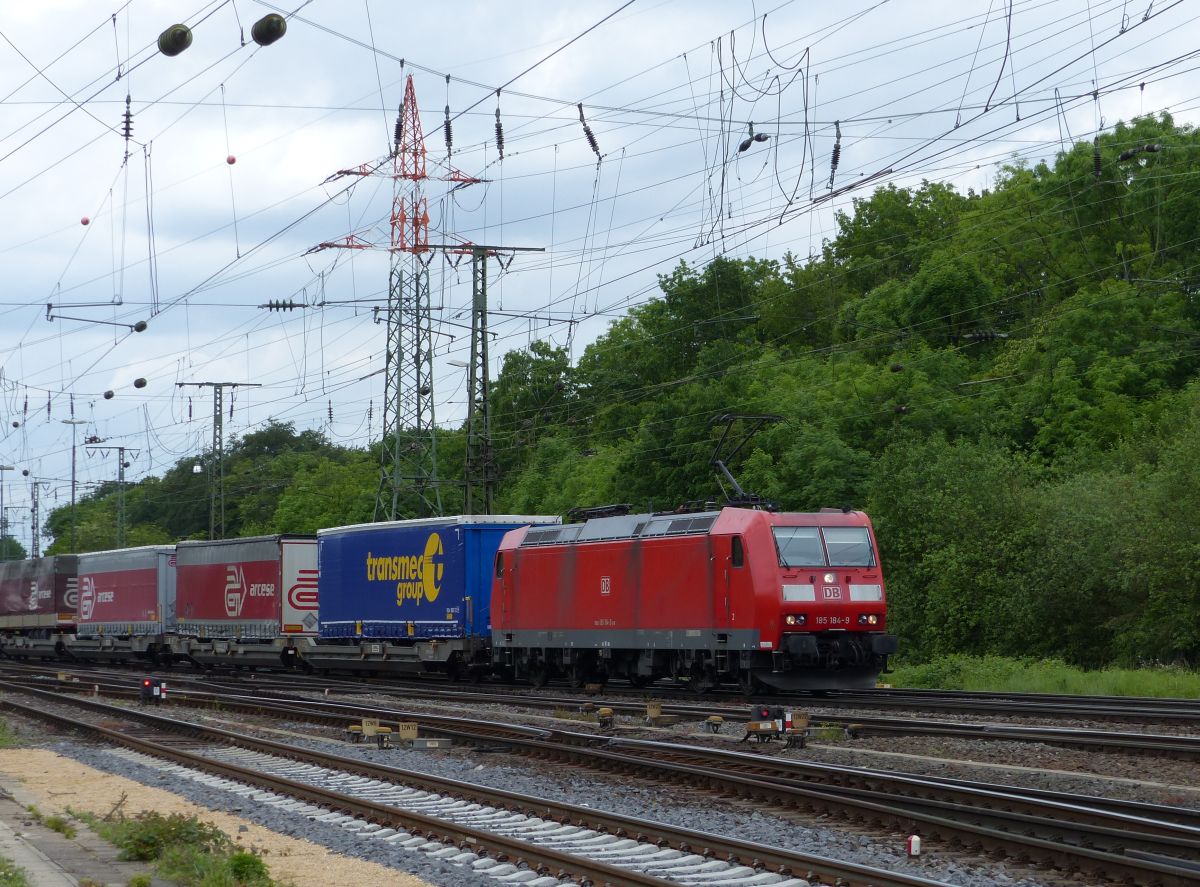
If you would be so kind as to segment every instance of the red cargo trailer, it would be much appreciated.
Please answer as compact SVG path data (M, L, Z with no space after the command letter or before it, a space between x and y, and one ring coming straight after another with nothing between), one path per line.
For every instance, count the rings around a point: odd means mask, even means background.
M239 665L291 665L297 662L296 638L316 633L317 546L315 536L274 535L230 540L180 542L177 548L177 653L200 663L233 662Z
M174 545L157 545L128 549L86 553L78 556L78 604L77 637L70 650L77 658L110 660L143 659L156 661L165 650L165 636L175 629L176 561Z
M77 597L76 590L76 557L72 555L57 555L28 560L0 562L0 628L35 630L70 630L74 626Z
M77 600L76 577L76 557L72 555L57 555L21 561L0 562L0 644L6 655L18 657L55 657L62 655L66 641L74 632Z

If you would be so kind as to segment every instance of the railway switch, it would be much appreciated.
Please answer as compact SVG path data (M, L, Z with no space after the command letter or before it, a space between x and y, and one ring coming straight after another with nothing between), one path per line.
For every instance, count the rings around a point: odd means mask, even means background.
M809 722L808 714L782 708L763 705L757 705L752 708L750 721L746 724L743 742L752 738L759 744L778 738L784 739L787 747L805 747Z

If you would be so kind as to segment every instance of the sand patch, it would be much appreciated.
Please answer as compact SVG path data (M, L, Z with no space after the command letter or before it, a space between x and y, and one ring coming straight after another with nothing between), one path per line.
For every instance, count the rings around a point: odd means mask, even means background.
M0 749L0 774L19 781L45 815L64 812L67 807L101 816L107 814L123 793L126 797L124 810L128 816L145 810L196 816L215 825L240 844L260 851L274 876L302 887L315 884L324 887L360 887L364 884L386 884L398 887L428 887L427 881L377 864L335 854L324 847L305 840L284 836L237 816L201 807L178 795L97 770L72 759L41 749Z

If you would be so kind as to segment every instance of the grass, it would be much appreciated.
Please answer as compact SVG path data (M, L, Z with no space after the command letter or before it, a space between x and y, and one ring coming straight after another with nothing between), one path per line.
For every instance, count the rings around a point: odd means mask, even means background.
M22 744L19 738L13 732L7 720L0 719L0 748L11 748L20 746Z
M819 723L810 727L808 738L820 742L841 742L847 739L847 733L845 728L838 724L823 724Z
M167 816L151 811L145 811L132 818L103 818L87 813L74 814L103 837L121 849L123 859L154 862L158 876L186 887L279 887L259 855L238 847L218 828L197 818L174 814Z
M1059 660L1030 660L991 656L952 655L926 663L896 665L893 673L881 678L895 687L1083 695L1168 697L1200 698L1200 673L1176 667L1161 667L1134 669L1114 668L1083 670Z
M73 839L76 835L76 828L66 817L59 815L52 815L45 818L41 823L46 827L61 834L69 839Z
M0 857L0 887L29 887L29 882L26 874L24 870L17 866L10 860Z
M69 838L75 838L76 830L69 817L56 814L46 817L36 805L28 804L25 808L31 820L40 824Z

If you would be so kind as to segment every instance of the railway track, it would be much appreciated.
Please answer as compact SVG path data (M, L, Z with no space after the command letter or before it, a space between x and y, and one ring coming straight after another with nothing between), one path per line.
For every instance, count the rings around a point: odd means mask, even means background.
M134 762L167 769L175 778L209 778L208 783L268 804L358 831L364 837L393 843L457 863L496 878L507 878L527 867L540 877L523 883L546 887L566 876L583 884L644 885L723 883L807 887L816 883L864 887L946 887L940 882L571 805L532 798L449 779L417 774L94 701L5 683L4 690L35 696L42 704L20 703L8 695L0 699L0 707L125 747ZM108 721L133 722L118 730L48 710L46 702L84 708Z
M1164 755L1186 759L1200 759L1200 736L1193 736L1060 727L950 721L911 717L899 718L860 716L845 717L822 715L814 719L821 724L843 728L850 736L887 735L926 735L1046 744L1092 750ZM601 704L625 715L637 716L645 710L645 699L630 701L602 697L555 696L514 692L501 693L455 688L451 685L404 688L406 698L423 698L443 702L486 703L546 710L577 710L586 703ZM746 706L718 706L690 702L684 703L662 703L662 713L699 721L715 715L733 721L746 717ZM247 683L233 684L218 680L201 682L206 686L234 692L246 692ZM254 681L255 688L264 693L289 692L286 683Z
M813 811L872 826L917 833L951 847L1033 859L1069 872L1084 871L1145 884L1185 884L1200 880L1200 869L1193 861L1200 852L1200 813L1131 802L1088 798L974 782L910 776L887 772L764 757L760 755L485 722L346 703L212 694L206 691L179 691L174 699L302 721L344 725L353 719L371 715L386 721L418 721L426 731L487 747L501 747L544 759L687 786L692 789L746 798L770 807Z
M1184 759L1200 759L1200 736L1166 734L1003 723L973 723L916 717L881 717L856 714L850 717L822 715L814 719L818 724L843 729L850 737L919 735L1043 744L1097 751L1169 756ZM272 675L239 680L231 676L197 676L180 673L170 675L172 683L234 693L288 694L307 687L315 691L331 689L340 694L378 694L427 699L440 702L484 703L554 711L563 709L574 710L587 703L602 704L621 714L635 716L644 711L646 700L644 693L635 701L622 695L615 699L608 693L603 697L562 696L518 690L504 691L437 682L419 681L397 687L391 683L377 684L347 681L316 680L304 675ZM718 705L687 698L682 702L662 702L662 713L700 722L715 715L731 721L746 717L746 706ZM14 667L12 663L2 663L0 671L47 675L49 670L38 666ZM71 669L83 681L93 681L98 673L88 670ZM103 671L97 679L120 678ZM1187 700L1174 700L1186 708Z

